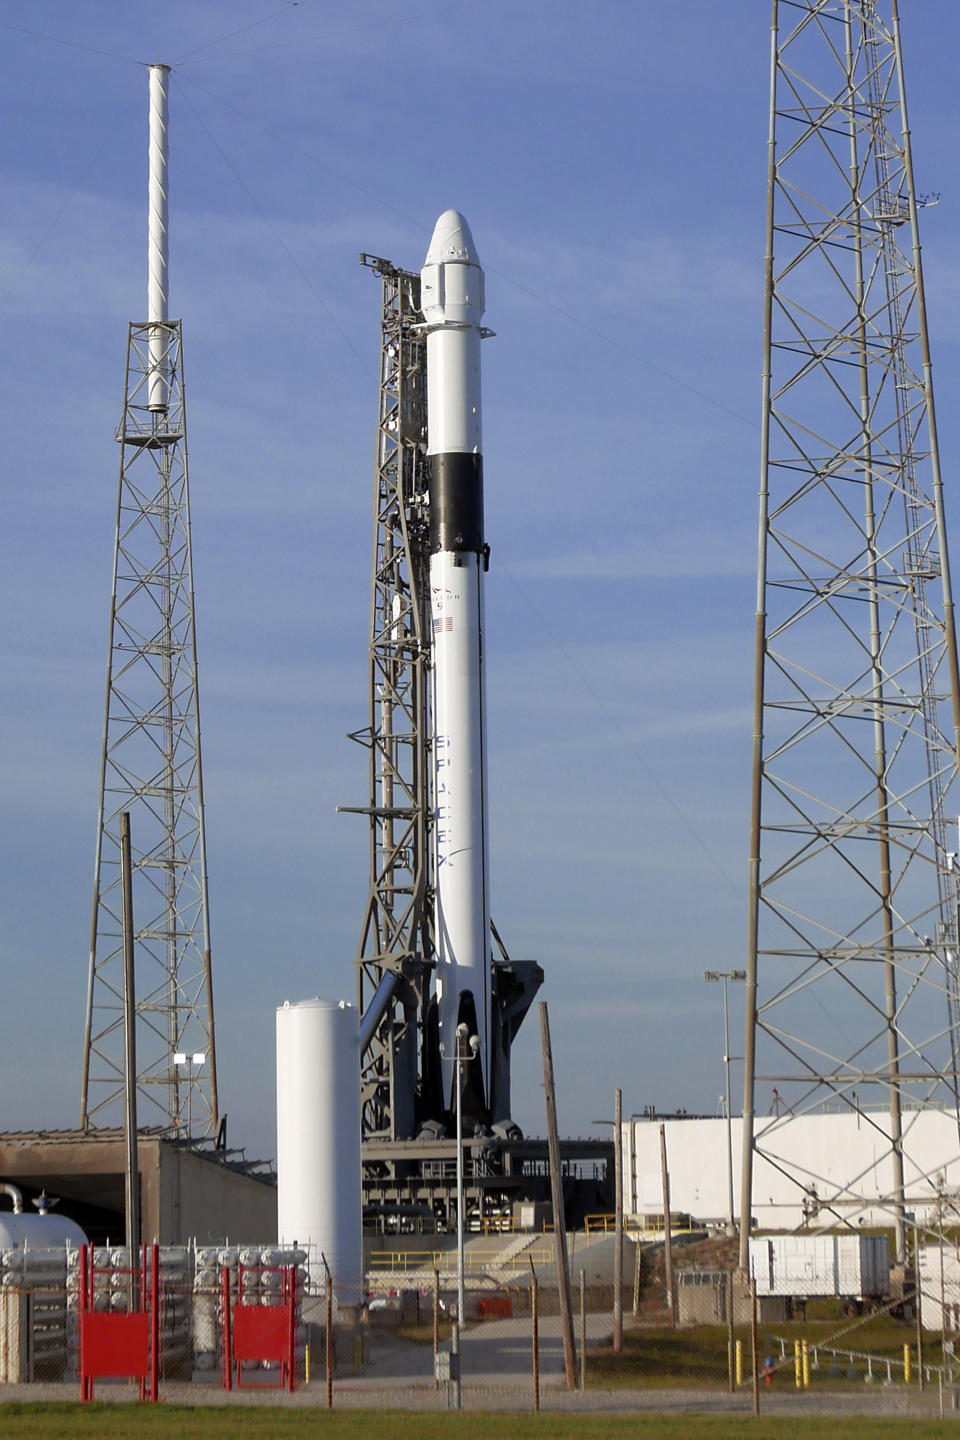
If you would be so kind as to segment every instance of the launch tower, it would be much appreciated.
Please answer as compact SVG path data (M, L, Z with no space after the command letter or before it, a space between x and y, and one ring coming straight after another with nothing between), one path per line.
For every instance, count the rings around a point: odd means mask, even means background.
M437 989L438 949L436 927L437 734L433 677L435 616L430 603L431 535L427 397L427 333L421 305L421 276L367 254L360 260L381 278L382 297L367 725L352 736L369 751L369 803L353 810L368 817L370 881L357 957L357 999L361 1014L361 1082L365 1198L374 1205L414 1202L449 1211L454 1149L450 1094L445 1083ZM544 976L537 962L511 960L491 923L494 954L485 1004L489 1018L489 1074L483 1109L472 1112L467 1147L468 1203L496 1205L546 1192L546 1142L524 1140L510 1113L510 1063L512 1043ZM572 1185L584 1208L611 1200L607 1142L563 1142Z
M81 1127L85 1129L119 1124L124 1090L122 910L120 875L120 815L130 814L135 949L139 1123L167 1133L203 1137L218 1131L218 1110L205 845L181 325L168 317L167 66L150 66L149 288L147 321L129 325L123 416L117 431L120 465L81 1099Z
M742 1187L741 1264L746 1265L755 1156L789 1172L811 1211L853 1226L880 1184L902 1262L908 1212L934 1196L938 1180L911 1159L911 1130L925 1106L957 1108L957 741L960 730L960 688L918 226L919 197L912 166L897 0L773 0L762 429ZM837 1178L785 1160L777 1142L782 1125L829 1107L849 1110L874 1131L875 1164L869 1174Z

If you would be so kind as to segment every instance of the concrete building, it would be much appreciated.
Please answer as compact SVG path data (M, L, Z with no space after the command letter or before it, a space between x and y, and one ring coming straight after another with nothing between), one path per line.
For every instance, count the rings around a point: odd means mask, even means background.
M141 1196L141 1234L144 1241L176 1246L194 1238L201 1244L219 1243L227 1238L265 1243L275 1242L277 1234L276 1176L262 1164L246 1162L241 1152L191 1148L187 1143L145 1133L139 1136L138 1155ZM124 1203L125 1150L122 1130L23 1132L0 1134L0 1181L14 1182L23 1193L25 1210L42 1190L59 1202L58 1212L72 1218L94 1242L121 1241L125 1232Z

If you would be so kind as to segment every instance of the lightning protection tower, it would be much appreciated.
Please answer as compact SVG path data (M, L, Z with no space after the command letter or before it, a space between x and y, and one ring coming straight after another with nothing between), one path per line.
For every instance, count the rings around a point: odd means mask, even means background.
M201 1137L215 1133L218 1119L185 415L180 321L168 318L167 66L150 66L149 275L147 320L129 327L123 416L117 434L121 451L81 1100L81 1127L119 1123L124 1091L122 909L120 865L120 816L130 813L135 953L139 1122L173 1134Z
M741 1264L746 1266L754 1163L766 1158L834 1222L853 1224L881 1196L903 1260L906 1211L933 1196L935 1181L912 1156L911 1142L928 1107L957 1109L957 884L950 821L957 807L958 670L927 328L897 0L773 0L762 433L742 1188ZM839 1181L780 1146L783 1126L829 1107L854 1112L871 1129L874 1165Z

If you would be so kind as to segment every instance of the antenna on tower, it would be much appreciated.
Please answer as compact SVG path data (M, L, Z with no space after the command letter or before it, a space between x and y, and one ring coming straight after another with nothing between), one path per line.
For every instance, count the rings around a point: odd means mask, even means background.
M168 65L149 66L150 107L148 293L148 319L129 326L123 414L116 436L121 447L81 1096L81 1127L120 1124L124 1089L122 907L119 817L130 812L137 1017L137 1085L141 1122L172 1134L212 1138L219 1123L201 758L181 324L168 316Z

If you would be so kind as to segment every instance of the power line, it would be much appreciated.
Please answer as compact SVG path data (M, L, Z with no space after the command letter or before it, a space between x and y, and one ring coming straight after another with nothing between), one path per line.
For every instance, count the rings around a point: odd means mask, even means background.
M675 373L662 366L511 276L487 264L486 273L495 275L519 291L616 350L755 431L759 429L758 425L722 401L699 389ZM396 216L421 234L429 234L429 228L368 187L337 170L305 148L204 86L190 76L180 72L181 78L279 143L288 147L346 186L353 189Z
M553 628L506 564L500 553L494 552L493 558L537 619L583 687L624 743L650 781L663 797L741 905L745 904L746 896L743 889L738 886L706 844L700 831L689 818L656 774Z
M148 63L114 52L39 32L5 22L0 22L0 28L9 31L99 56L112 59L133 65L144 66Z
M295 40L280 41L212 57L206 57L188 62L193 64L212 63L267 53L268 51L308 45L315 42L321 42L356 34L371 32L430 19L463 10L477 9L482 6L503 3L503 0L462 0L462 3L445 5L434 9L369 22L318 33L311 36L302 36ZM196 52L187 52L190 56Z
M243 177L233 164L195 107L184 93L183 100L236 180L304 282L367 374L374 376L372 368L356 346L291 250L247 184Z
M186 52L173 62L173 66L178 66L191 56L197 55L200 51L213 48L240 34L244 33L284 14L293 8L299 8L301 0L284 0L282 7L265 16L230 31L211 41L206 42ZM215 59L221 57L211 57Z
M34 247L5 291L0 298L0 310L5 310L11 298L15 293L25 275L77 196L100 157L102 149L90 159L73 188L62 203Z

